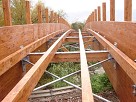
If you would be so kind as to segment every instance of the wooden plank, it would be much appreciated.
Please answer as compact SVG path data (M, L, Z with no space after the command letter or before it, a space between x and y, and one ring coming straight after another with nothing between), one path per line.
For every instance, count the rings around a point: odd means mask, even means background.
M132 0L124 0L124 21L132 21Z
M56 52L56 53L51 62L57 63L62 62L80 62L80 52L79 51L75 51L73 52ZM108 58L108 52L106 51L86 51L87 61L90 62L94 62L101 61L107 58ZM30 60L32 63L36 63L38 60L43 54L36 53L38 54L34 53L36 54L29 54Z
M94 22L96 23L91 23L91 25L92 29L98 32L101 32L99 33L103 36L106 36L104 37L112 43L112 44L117 43L117 45L118 49L119 49L129 57L133 60L135 60L136 58L136 33L135 35L136 30L135 27L136 29L136 24L131 22Z
M54 14L53 16L53 11L51 11L50 14L50 23L53 23L53 18Z
M12 24L11 12L10 7L10 0L2 0L2 3L4 15L4 25L7 26L11 26Z
M104 3L102 4L103 12L103 21L106 21L106 3Z
M36 85L44 72L46 69L48 65L52 59L55 54L55 53L61 45L63 41L64 41L66 36L68 36L68 34L69 34L71 30L69 30L61 36L47 51L38 61L26 74L19 82L10 92L2 101L3 102L8 102L6 101L15 102L26 102L33 89ZM16 91L17 90L19 91Z
M45 12L46 23L49 23L49 16L48 7L47 9L46 7Z
M39 3L38 8L38 23L42 23L42 7Z
M22 65L20 61L19 63L18 63L5 73L4 74L0 76L0 102L2 101L2 100L12 89L20 80L23 76Z
M13 53L8 56L0 61L0 76L8 70L23 58L31 52L33 51L47 41L58 34L58 33L62 32L60 31L62 30L55 32L40 39L35 41L36 42L33 42L21 49L16 51L16 52Z
M110 0L110 21L115 21L115 0Z
M82 37L81 32L79 29L79 38L80 50L80 54L81 68L81 77L82 91L82 102L94 102L92 91L90 79L88 68L86 57L84 46Z
M135 79L136 75L136 63L126 55L120 50L117 48L111 43L99 34L91 30L88 31L91 32L102 45L107 49L108 49L109 52L114 58L122 68L127 75L132 79L135 84L136 82L136 77Z
M25 4L26 12L26 22L27 24L31 24L32 23L31 20L30 7L30 1L25 1L26 5Z
M98 9L97 13L98 11L98 21L101 21L101 9L99 5L97 11Z

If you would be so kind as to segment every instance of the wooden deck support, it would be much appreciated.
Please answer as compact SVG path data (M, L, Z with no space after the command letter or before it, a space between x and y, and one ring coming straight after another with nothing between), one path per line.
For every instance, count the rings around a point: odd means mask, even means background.
M115 0L110 0L110 21L115 21Z
M11 12L10 7L10 0L2 0L3 9L4 15L4 25L7 26L11 26L12 24Z
M81 68L81 77L82 91L82 102L94 102L92 91L90 79L88 68L86 56L84 46L82 37L81 32L79 29L79 36L80 50L80 54Z
M106 3L104 3L102 4L103 16L103 21L106 21Z
M101 9L99 5L97 10L98 14L98 21L101 21Z
M48 7L47 9L46 7L45 12L46 23L49 23L49 16Z
M2 101L3 102L8 102L6 101L10 102L8 101L13 102L26 102L33 89L36 85L44 72L46 69L48 65L52 59L58 49L61 45L62 43L68 35L69 34L71 30L69 30L61 36L47 51L37 62L26 74L9 93ZM19 91L16 91L17 90Z
M38 8L38 23L42 23L42 7L39 3Z

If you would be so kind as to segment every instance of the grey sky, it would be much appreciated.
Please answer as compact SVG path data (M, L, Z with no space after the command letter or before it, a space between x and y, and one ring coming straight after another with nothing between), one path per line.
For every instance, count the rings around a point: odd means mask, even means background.
M106 2L107 6L107 20L109 20L109 15L110 3L109 1L111 0L39 0L42 1L45 5L45 7L48 7L54 10L54 11L63 10L66 12L67 16L67 20L71 23L71 22L80 21L82 22L86 20L88 16L93 10L97 8L97 7L102 5L102 2ZM123 16L124 12L123 14L124 4L124 0L115 0L116 10L116 20L118 21L123 20ZM136 4L136 0L133 0L133 8L133 12L135 12L136 6L134 4ZM30 0L33 5L39 1L37 0ZM136 16L135 18L133 14L134 21L135 19L136 21Z

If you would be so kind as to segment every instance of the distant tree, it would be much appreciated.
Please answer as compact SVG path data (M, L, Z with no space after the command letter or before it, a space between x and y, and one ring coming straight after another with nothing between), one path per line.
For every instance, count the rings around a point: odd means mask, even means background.
M59 10L58 13L58 15L66 19L67 15L65 11L64 13L64 10Z
M84 30L83 29L85 24L81 22L76 22L71 24L71 28L77 31L78 31L78 29Z

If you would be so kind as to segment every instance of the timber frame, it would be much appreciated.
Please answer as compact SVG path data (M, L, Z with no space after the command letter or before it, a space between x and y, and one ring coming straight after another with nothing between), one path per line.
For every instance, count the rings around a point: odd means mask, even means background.
M106 102L110 102L110 101L92 93L91 84L89 76L89 70L93 67L101 63L116 92L121 102L136 102L136 91L135 87L136 83L136 33L136 24L133 22L131 22L132 18L132 0L124 0L124 22L116 22L115 15L115 0L110 0L110 21L106 21L106 3L102 3L102 9L100 6L91 13L86 21L84 29L81 33L80 29L78 32L71 29L70 30L70 26L66 20L53 11L49 11L48 8L42 10L41 5L38 5L38 24L32 24L30 12L30 2L26 1L26 25L12 25L12 20L10 8L10 0L2 0L4 16L4 27L0 27L0 101L5 102L26 102L32 93L36 92L36 90L42 89L47 86L54 83L59 81L63 81L76 88L82 91L82 102L93 102L95 98L99 99ZM46 69L51 62L55 63L64 62L80 62L81 70L77 71L65 76L61 77L57 76ZM43 73L47 73L54 77L59 78L40 87L34 88L37 84ZM67 81L64 79L70 76L81 72L81 87ZM78 49L78 51L69 51L65 45ZM44 10L46 22L42 22L42 14ZM88 66L87 62L96 62L93 66ZM64 51L59 53L58 50ZM73 45L68 43L75 43Z

